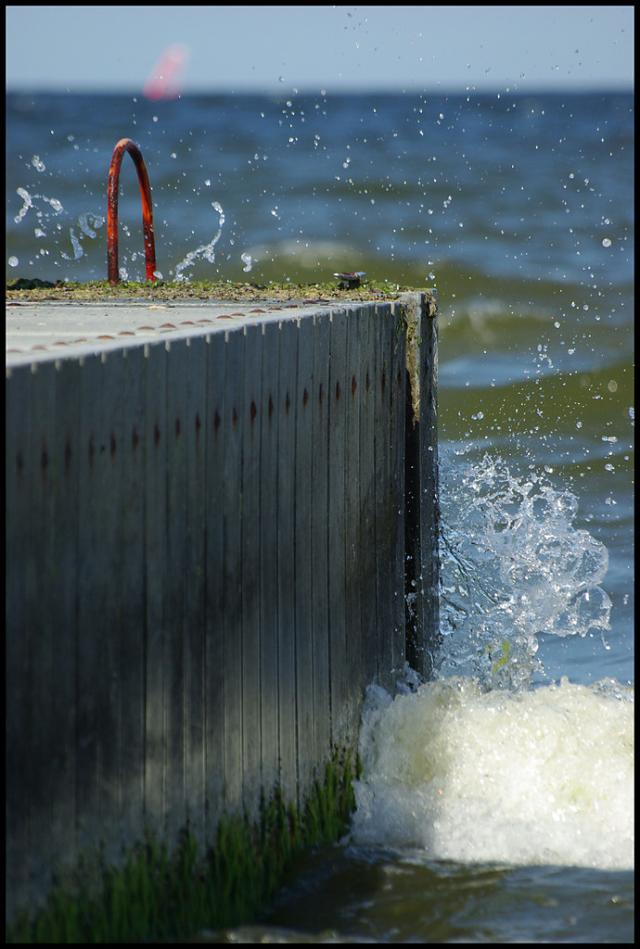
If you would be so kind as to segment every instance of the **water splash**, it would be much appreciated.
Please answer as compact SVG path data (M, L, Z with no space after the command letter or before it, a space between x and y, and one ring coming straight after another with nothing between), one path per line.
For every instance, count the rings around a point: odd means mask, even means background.
M18 187L15 192L23 199L23 204L18 213L14 218L14 223L20 223L24 218L30 209L36 207L34 200L38 199L47 203L50 205L55 214L59 214L64 210L61 202L57 199L38 194L31 195L24 187ZM37 215L40 217L41 213Z
M560 865L625 869L633 868L633 688L607 678L589 686L570 683L566 677L551 685L531 688L532 674L541 667L536 655L538 634L585 636L590 629L609 629L610 600L600 585L608 569L606 547L574 524L578 503L571 491L554 486L546 475L530 470L526 476L513 475L503 460L486 457L461 469L449 458L441 470L442 548L441 648L435 681L421 682L411 670L396 686L395 698L378 686L369 687L359 739L364 774L355 787L357 809L352 822L352 838L357 844L420 848L426 859Z
M217 202L212 202L212 206L219 216L219 224L218 229L212 240L207 244L203 245L188 253L186 257L176 265L175 272L175 281L185 281L187 278L183 275L185 270L190 269L198 258L202 257L210 263L215 263L215 246L220 238L225 221L225 215L222 206Z
M96 231L91 227L89 222L93 223L93 227L99 228L104 225L104 218L100 215L90 212L79 215L77 223L82 235L91 239L96 238ZM73 227L69 227L69 236L73 249L73 257L64 252L60 253L63 259L76 261L80 259L84 256L84 250L81 244L82 236L77 235Z
M379 687L369 687L360 738L363 778L355 784L357 809L352 822L352 839L359 844L420 848L426 858L472 862L496 861L511 864L539 864L628 869L634 866L633 796L634 689L607 680L588 686L571 683L564 677L559 684L516 692L501 690L484 691L477 679L454 677L421 685L417 691L392 697Z
M64 252L60 253L62 257L67 260L72 260L76 261L82 258L84 254L80 241L76 235L73 227L69 227L69 235L73 250L73 258Z
M104 217L89 212L80 215L78 218L78 224L83 234L92 239L96 237L96 232L90 225L90 221L94 228L101 228L104 224Z
M14 223L20 223L23 218L25 217L29 210L33 205L32 197L26 189L19 187L17 190L17 194L23 199L23 204L18 213L14 218Z
M50 198L46 196L42 195L36 195L33 197L39 198L44 201L48 203L56 214L62 213L64 209L62 203L56 198Z
M488 457L461 470L452 464L443 465L441 491L442 523L441 543L442 585L440 633L443 641L437 663L439 675L477 675L486 687L519 687L529 683L534 672L542 668L536 656L539 633L564 637L599 630L601 634L610 628L611 601L600 585L608 569L608 549L588 532L573 525L579 503L569 490L554 487L546 475L532 471L522 478L512 474L503 460Z

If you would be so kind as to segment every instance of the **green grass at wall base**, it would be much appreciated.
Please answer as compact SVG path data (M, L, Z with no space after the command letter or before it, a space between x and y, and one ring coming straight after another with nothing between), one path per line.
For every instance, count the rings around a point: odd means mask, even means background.
M295 863L295 858L311 847L336 841L346 832L355 801L352 781L359 775L359 764L345 751L335 754L325 768L323 781L316 781L302 810L285 801L278 789L262 804L260 818L255 824L240 816L225 816L219 822L215 841L205 854L198 853L198 845L188 826L182 831L178 844L170 854L167 845L150 835L130 849L118 867L108 866L99 856L97 880L81 860L71 878L54 884L46 905L35 914L20 913L7 932L7 943L80 943L159 942L190 938L203 929L218 929L251 921L268 903Z

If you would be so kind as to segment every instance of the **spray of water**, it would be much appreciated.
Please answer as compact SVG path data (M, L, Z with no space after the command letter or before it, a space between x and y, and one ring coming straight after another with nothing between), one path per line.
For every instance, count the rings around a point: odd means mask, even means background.
M217 202L212 202L212 206L219 216L219 224L218 229L212 240L207 244L203 245L188 253L185 258L176 265L175 272L175 277L176 281L186 281L185 271L191 268L197 259L201 257L211 263L215 263L215 246L220 238L225 221L225 215L222 206Z
M536 655L540 633L564 637L597 630L603 635L610 627L611 601L601 585L608 568L608 549L585 530L574 526L578 505L576 497L566 489L554 487L545 474L530 471L525 477L513 475L503 460L488 457L460 471L452 464L446 466L441 487L442 518L441 555L442 571L441 626L442 648L437 661L440 676L459 674L478 676L486 687L520 687L528 684L540 665Z
M357 783L352 838L356 843L417 848L428 859L515 864L547 864L624 869L633 867L633 688L607 679L588 686L562 680L547 686L531 687L533 673L541 668L537 654L537 637L542 633L564 637L608 630L611 604L601 585L609 563L605 546L575 524L577 501L570 491L554 486L545 475L531 471L525 476L514 475L502 460L488 457L461 469L450 458L441 471L442 549L441 645L435 680L422 684L414 674L399 684L394 697L376 685L369 688L359 737L364 776Z

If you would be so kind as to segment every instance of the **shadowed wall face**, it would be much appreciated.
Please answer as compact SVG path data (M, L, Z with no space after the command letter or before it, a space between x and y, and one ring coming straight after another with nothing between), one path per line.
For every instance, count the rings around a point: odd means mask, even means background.
M406 652L405 561L408 542L419 580L409 649L418 668L428 672L428 640L436 626L435 322L423 295L413 295L422 327L418 363L423 395L418 423L406 417L411 388L406 369L406 304L360 304L297 318L293 314L172 341L11 368L7 382L8 917L20 905L43 898L53 872L102 842L111 861L148 826L172 841L187 819L199 840L210 840L223 810L257 816L261 794L280 784L286 799L302 802L334 745L355 745L363 690L373 680L389 685L404 666ZM408 445L413 463L411 515L419 528L406 531L405 514Z

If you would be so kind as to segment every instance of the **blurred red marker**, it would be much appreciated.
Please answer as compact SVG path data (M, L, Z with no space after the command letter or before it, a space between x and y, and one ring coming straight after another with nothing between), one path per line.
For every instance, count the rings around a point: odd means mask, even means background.
M188 57L188 48L181 44L173 44L165 50L146 81L142 91L146 98L151 100L176 99L180 93L178 80Z

